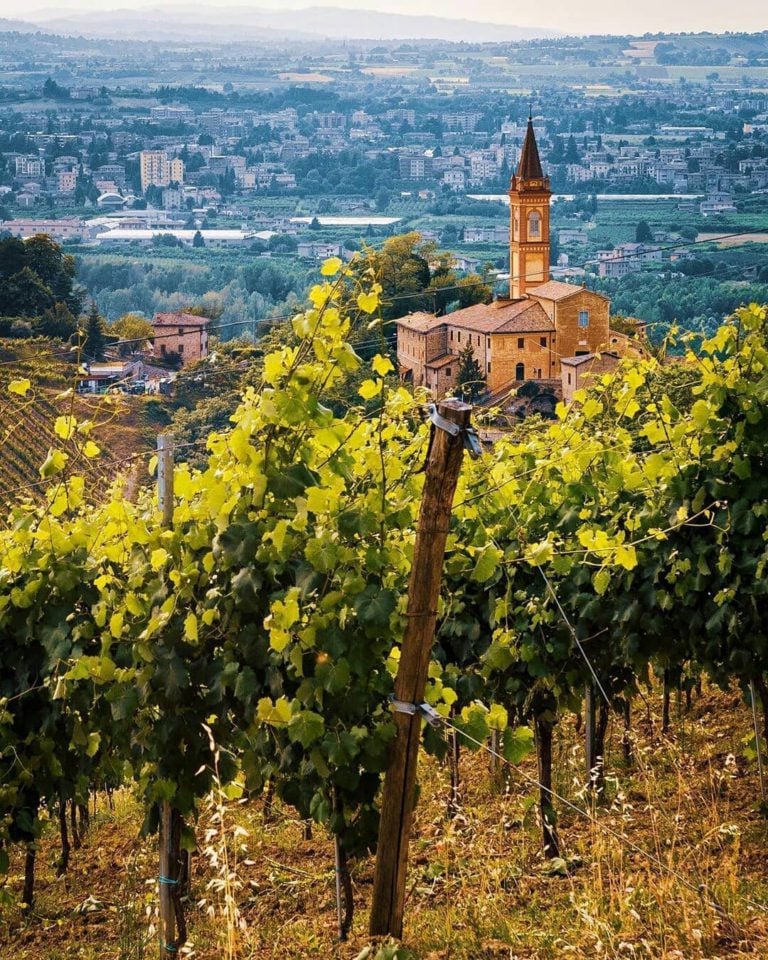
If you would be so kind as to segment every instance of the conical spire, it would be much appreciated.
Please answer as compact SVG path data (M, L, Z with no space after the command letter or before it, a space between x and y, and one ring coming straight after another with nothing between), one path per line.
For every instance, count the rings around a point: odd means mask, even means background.
M529 115L528 125L516 174L517 178L522 180L535 179L543 179L544 176L540 160L533 127L532 116Z

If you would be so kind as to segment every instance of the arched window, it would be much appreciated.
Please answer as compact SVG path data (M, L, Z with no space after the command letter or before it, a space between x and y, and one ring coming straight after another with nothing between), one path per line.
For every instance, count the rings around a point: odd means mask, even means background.
M528 234L529 238L539 238L541 235L541 214L536 211L532 211L528 217Z
M517 363L515 370L515 379L519 381L525 379L525 367L523 363Z

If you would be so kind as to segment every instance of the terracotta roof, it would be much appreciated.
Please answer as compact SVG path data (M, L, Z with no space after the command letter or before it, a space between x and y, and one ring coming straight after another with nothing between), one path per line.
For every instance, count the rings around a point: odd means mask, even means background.
M554 301L565 299L586 289L585 287L566 283L554 280L549 280L543 284L529 289L528 292L531 296L538 297Z
M198 315L182 312L176 313L157 313L152 321L153 326L173 325L196 326L206 326L211 322L209 318L198 316Z
M560 362L563 365L574 367L579 366L585 363L590 363L598 359L598 354L590 353L585 355L570 357L563 357ZM608 351L604 351L599 354L600 359L616 360L618 362L619 358L616 353Z
M453 361L459 362L458 356L451 354L445 354L426 363L425 366L431 369L439 369L449 364Z
M418 312L409 314L396 320L396 324L422 333L426 333L445 323L445 317L437 317L432 314L424 312Z
M529 117L528 125L516 174L517 178L524 179L543 179L544 176L536 142L532 119Z
M578 293L586 292L591 295L607 301L609 298L604 295L588 289L584 286L565 283L560 281L551 280L536 287L530 288L527 292L529 296L555 301L563 300Z
M479 333L488 333L522 331L553 330L554 326L539 303L534 300L521 299L517 300L496 300L489 304L479 304L456 311L441 319L452 326Z

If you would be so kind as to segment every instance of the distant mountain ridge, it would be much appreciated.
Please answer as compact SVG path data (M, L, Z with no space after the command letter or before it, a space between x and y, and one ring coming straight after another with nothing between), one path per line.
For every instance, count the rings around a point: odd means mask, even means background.
M113 39L200 41L207 40L218 42L287 38L310 38L388 40L429 39L458 42L518 41L527 39L560 36L562 32L548 28L524 28L511 25L415 14L391 14L373 10L351 10L329 6L282 10L240 6L208 8L173 5L154 10L116 9L77 13L42 11L29 14L34 23L7 29L40 29L60 34Z

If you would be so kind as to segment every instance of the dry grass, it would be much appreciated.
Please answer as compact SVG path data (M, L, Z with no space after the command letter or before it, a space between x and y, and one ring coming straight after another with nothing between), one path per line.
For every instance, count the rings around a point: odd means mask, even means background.
M768 906L768 863L765 856L767 825L757 811L757 775L741 756L751 719L738 695L707 691L689 713L678 718L669 737L660 736L656 700L648 714L638 718L635 767L631 772L620 767L619 729L611 731L605 804L596 810L598 825L565 810L559 821L568 873L551 876L541 855L532 789L513 773L505 794L492 786L486 754L462 755L463 795L460 815L447 819L448 771L430 759L422 760L422 796L413 837L405 939L414 956L426 960L554 960L558 958L604 957L619 960L709 960L768 956L768 915L747 901ZM192 955L199 960L353 958L368 944L366 931L373 872L372 860L360 862L353 868L357 911L350 944L335 943L333 847L318 827L313 840L303 840L301 825L279 813L275 823L264 823L260 801L222 803L220 794L207 805L198 829L202 853L193 859L193 903L189 906ZM44 837L36 916L23 921L16 907L6 906L0 915L0 956L28 960L139 960L156 956L156 942L140 947L157 905L153 842L136 839L141 814L126 790L113 815L101 809L84 849L74 855L68 879L54 880L55 835ZM578 803L584 753L570 719L557 728L556 789ZM608 835L606 826L630 839L693 885L693 889ZM15 857L9 886L19 891L21 860ZM75 912L90 895L96 904L92 912ZM706 897L695 891L706 883Z

